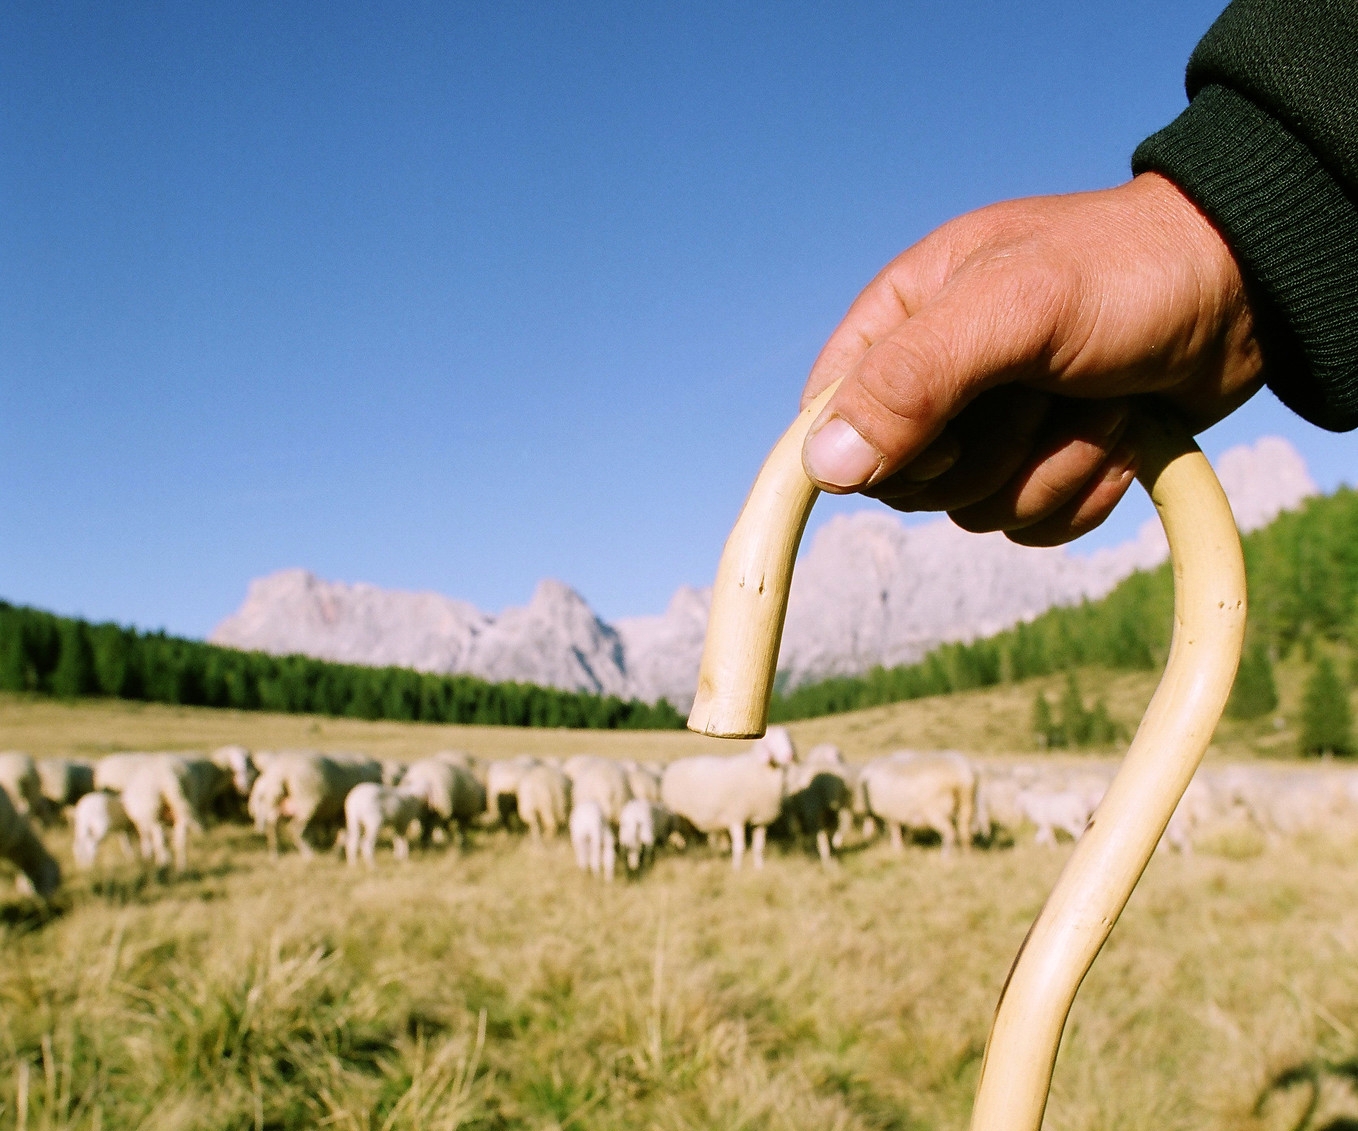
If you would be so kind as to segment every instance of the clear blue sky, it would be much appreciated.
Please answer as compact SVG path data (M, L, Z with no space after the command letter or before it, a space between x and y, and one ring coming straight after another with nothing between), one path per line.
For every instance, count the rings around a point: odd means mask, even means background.
M949 216L999 198L1113 185L1126 177L1130 150L1183 107L1182 66L1221 1L790 4L86 4L13 0L0 23L0 598L199 636L239 603L252 576L300 565L327 577L446 592L493 611L527 600L536 579L554 575L577 587L606 618L660 610L678 583L708 583L724 536L764 452L791 415L809 364L850 300L883 262ZM1323 435L1263 399L1206 438L1209 452L1268 431L1292 437L1327 488L1345 475L1352 438ZM1100 540L1121 539L1147 511L1131 509ZM835 501L817 518L865 504Z

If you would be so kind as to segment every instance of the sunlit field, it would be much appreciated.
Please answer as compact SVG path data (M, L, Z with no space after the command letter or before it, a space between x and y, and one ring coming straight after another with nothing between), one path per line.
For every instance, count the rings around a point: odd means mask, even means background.
M605 886L578 876L565 839L541 848L506 832L474 832L464 848L432 848L400 866L383 846L375 870L349 869L335 855L270 860L252 829L220 826L191 841L188 874L155 876L105 843L99 872L76 874L65 829L49 833L69 880L49 910L8 893L0 901L0 1128L644 1128L897 1129L965 1127L986 1031L1009 962L1069 851L1022 844L945 858L925 843L894 855L884 842L852 845L828 874L806 847L774 846L765 870L736 873L710 848L665 854L642 880ZM1312 1127L1353 1128L1358 1101L1351 1089L1358 1049L1358 840L1342 828L1328 835L1273 844L1245 833L1220 837L1191 857L1158 855L1081 992L1067 1030L1046 1125L1051 1129L1295 1128L1316 1096ZM217 744L345 746L401 758L456 745L486 756L587 751L663 759L715 745L690 736L472 730L9 699L0 706L3 744L42 753ZM799 744L837 736L856 759L902 741L887 734L939 725L943 710L984 731L980 702L957 697L794 726ZM1012 710L1026 712L1033 691L1018 688ZM1143 693L1119 686L1110 703Z

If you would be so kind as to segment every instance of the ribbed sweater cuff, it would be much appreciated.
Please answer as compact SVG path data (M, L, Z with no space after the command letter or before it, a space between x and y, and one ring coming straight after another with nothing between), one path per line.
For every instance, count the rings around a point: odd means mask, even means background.
M1175 182L1219 228L1241 267L1249 291L1268 384L1285 404L1312 423L1336 432L1358 428L1358 209L1307 147L1267 113L1226 87L1210 84L1198 91L1187 109L1169 126L1144 141L1133 154L1133 172L1155 171Z

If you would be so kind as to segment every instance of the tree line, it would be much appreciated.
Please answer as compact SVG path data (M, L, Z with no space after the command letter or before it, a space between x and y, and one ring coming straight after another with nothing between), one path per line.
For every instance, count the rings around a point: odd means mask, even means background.
M602 729L677 729L685 722L665 699L652 706L639 700L564 691L517 682L491 682L468 676L423 673L397 667L373 667L335 663L298 655L281 656L231 649L155 632L144 633L112 623L92 623L0 601L0 690L33 693L71 699L94 696L182 705L422 722Z
M775 721L789 721L1067 672L1090 665L1116 670L1150 670L1162 667L1167 658L1173 615L1173 582L1168 564L1129 576L1104 598L1049 610L1031 621L982 640L941 645L915 664L873 669L862 676L833 678L776 692L771 713ZM1242 539L1250 594L1246 650L1228 710L1237 718L1257 717L1277 708L1271 665L1294 654L1329 669L1316 692L1332 719L1313 753L1342 746L1342 713L1333 688L1344 685L1328 659L1331 653L1358 656L1358 492L1343 487L1332 495L1314 498ZM1075 733L1108 731L1102 719L1080 722L1069 685L1060 717L1035 704L1034 719L1054 740L1078 743ZM1358 676L1351 665L1349 682Z

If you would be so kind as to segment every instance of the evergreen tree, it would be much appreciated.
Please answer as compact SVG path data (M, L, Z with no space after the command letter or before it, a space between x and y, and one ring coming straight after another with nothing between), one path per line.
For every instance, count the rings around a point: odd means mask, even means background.
M1321 656L1305 686L1303 702L1301 752L1307 755L1352 755L1355 751L1351 712L1346 691L1328 658Z
M1092 717L1085 707L1075 674L1072 672L1067 675L1066 685L1061 698L1060 707L1061 729L1064 735L1066 746L1084 746L1090 742Z
M1226 710L1230 717L1240 719L1258 718L1275 710L1278 705L1278 697L1267 646L1263 641L1257 641L1242 657Z
M1043 691L1039 688L1034 701L1032 719L1032 729L1037 745L1043 749L1062 744L1057 741L1056 728L1050 704Z
M59 637L60 643L56 667L51 678L51 687L53 694L65 698L73 698L98 692L98 682L95 670L93 650L90 643L87 627L83 621L62 619Z

